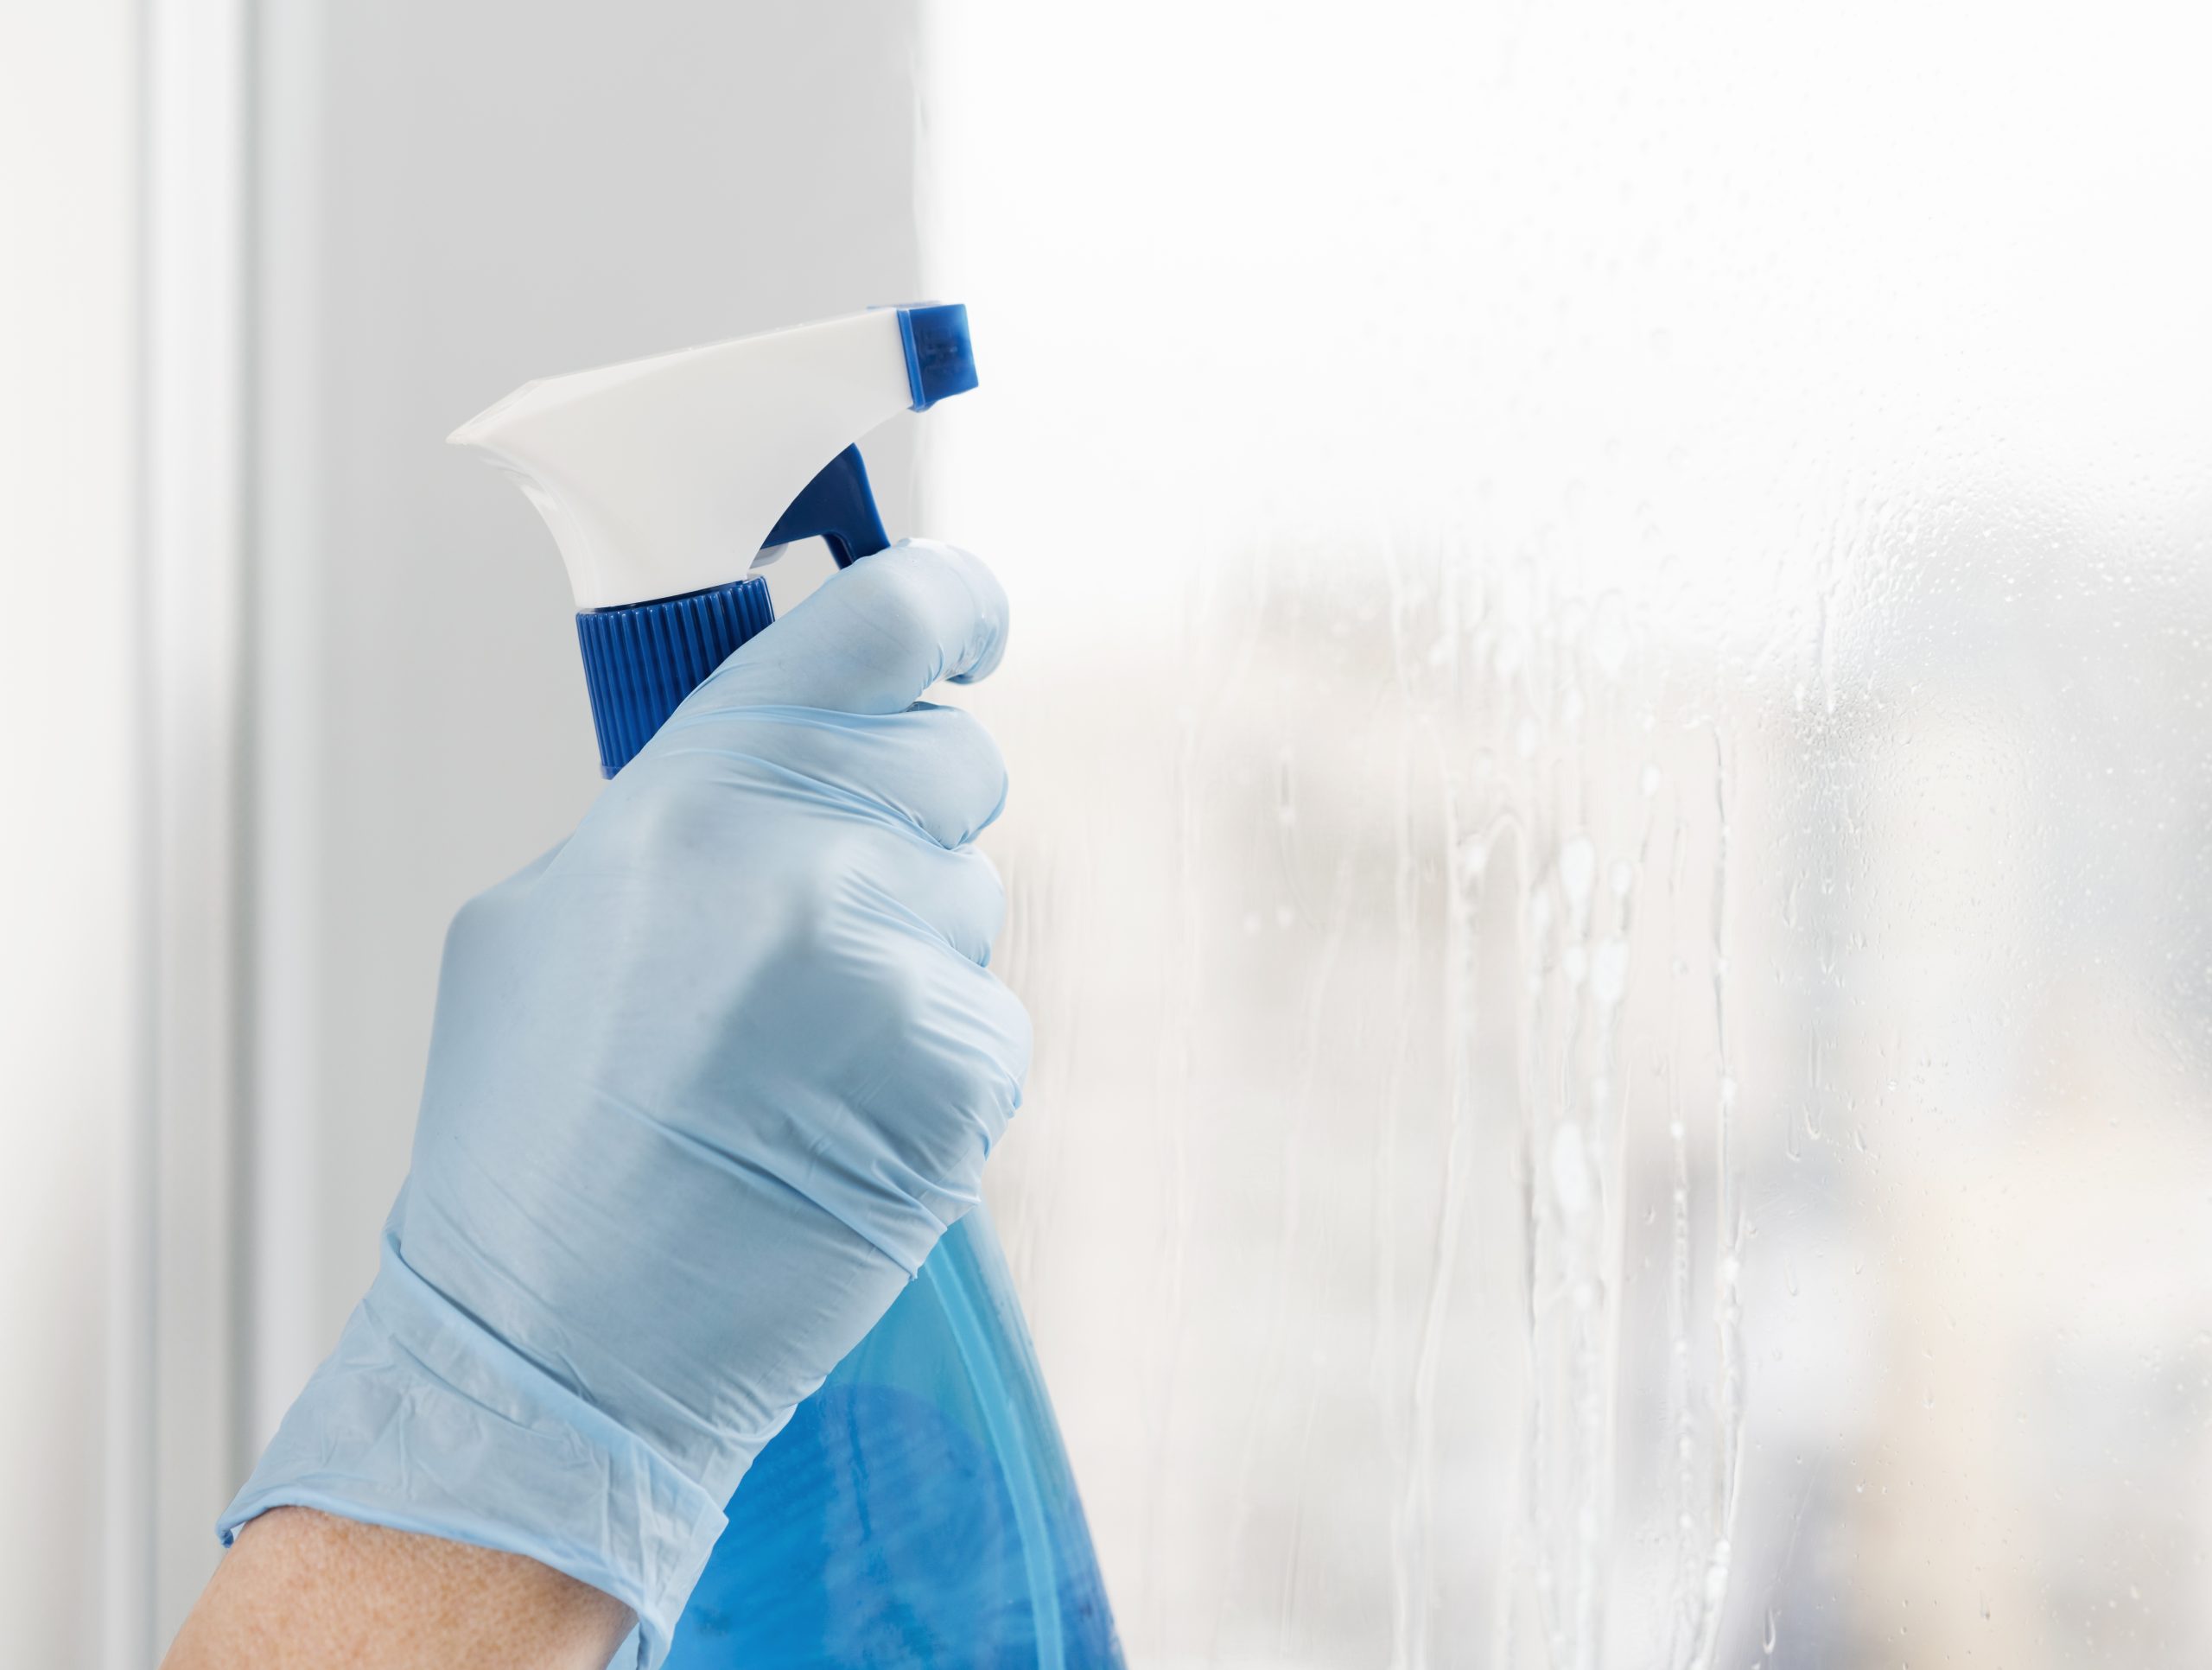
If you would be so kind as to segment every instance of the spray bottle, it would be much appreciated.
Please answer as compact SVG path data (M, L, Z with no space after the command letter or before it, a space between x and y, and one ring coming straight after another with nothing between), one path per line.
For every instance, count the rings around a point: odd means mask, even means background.
M950 1230L900 1298L755 1460L728 1507L729 1521L677 1629L667 1670L880 1665L1092 1670L1122 1663L1087 1526L997 1239L980 1208ZM856 442L900 410L919 410L977 385L964 307L889 308L526 384L453 433L512 474L552 530L569 572L602 768L612 778L728 654L773 619L763 567L792 541L821 537L842 568L888 545Z

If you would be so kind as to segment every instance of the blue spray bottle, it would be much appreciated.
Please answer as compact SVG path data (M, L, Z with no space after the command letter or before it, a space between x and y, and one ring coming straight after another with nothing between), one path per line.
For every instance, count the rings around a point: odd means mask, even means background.
M1117 1670L1122 1660L1085 1521L1001 1253L981 1210L955 1225L879 1324L757 1457L728 1506L729 1521L676 1633L668 1670L779 1670L811 1665ZM773 619L766 581L753 572L791 541L821 537L842 567L887 546L856 441L886 419L976 386L964 307L926 305L866 313L527 384L453 434L511 473L553 530L569 574L603 772L613 777L720 661Z

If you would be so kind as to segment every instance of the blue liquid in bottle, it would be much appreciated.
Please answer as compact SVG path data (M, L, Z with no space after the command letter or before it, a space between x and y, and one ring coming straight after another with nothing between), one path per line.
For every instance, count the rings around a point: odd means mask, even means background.
M1001 1254L980 1210L949 1231L899 1299L756 1459L728 1506L729 1521L675 1634L666 1670L796 1670L796 1667L900 1667L923 1670L1121 1670L1122 1659L1082 1508Z

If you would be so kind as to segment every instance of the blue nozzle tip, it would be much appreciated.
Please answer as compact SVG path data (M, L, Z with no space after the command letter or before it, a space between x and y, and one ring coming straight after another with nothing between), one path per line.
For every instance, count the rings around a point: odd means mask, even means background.
M978 384L965 308L963 304L933 304L899 308L898 316L908 372L912 410L923 411L942 398L976 388Z

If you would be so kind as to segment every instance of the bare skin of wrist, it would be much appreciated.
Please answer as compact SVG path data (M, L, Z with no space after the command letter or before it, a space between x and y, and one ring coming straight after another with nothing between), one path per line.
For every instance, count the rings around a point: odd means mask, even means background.
M604 1593L527 1558L334 1517L299 1507L265 1512L243 1527L164 1658L162 1670L303 1670L340 1665L360 1670L441 1670L461 1663L477 1670L603 1670L634 1622L628 1608Z

